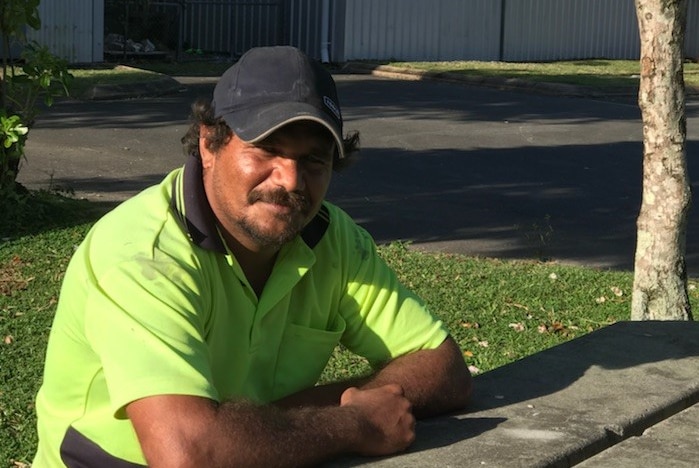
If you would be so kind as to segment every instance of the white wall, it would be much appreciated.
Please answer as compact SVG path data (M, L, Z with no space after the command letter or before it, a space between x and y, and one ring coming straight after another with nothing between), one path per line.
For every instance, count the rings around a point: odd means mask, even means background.
M641 50L634 0L342 0L345 4L345 12L342 50L338 53L344 61L364 59L387 60L475 60L546 61L590 58L637 59ZM699 58L699 0L689 0L685 49L687 57Z
M39 16L41 20L41 28L37 31L27 28L27 38L46 46L56 55L66 59L71 63L82 63L101 62L103 58L104 0L42 0L39 7Z
M491 60L498 56L500 27L500 0L346 0L343 60L370 59L425 60L453 60L467 58L474 60Z
M640 51L640 43L634 2L630 0L507 0L504 4L504 20L505 28L503 46L503 60L512 61L544 61L589 58L625 59L638 58Z

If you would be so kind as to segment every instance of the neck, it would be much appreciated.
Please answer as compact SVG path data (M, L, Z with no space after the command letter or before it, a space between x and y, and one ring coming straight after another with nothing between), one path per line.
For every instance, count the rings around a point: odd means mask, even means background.
M271 273L279 250L279 246L259 246L253 243L243 243L230 234L224 233L223 237L229 249L233 254L241 267L248 281L259 298Z

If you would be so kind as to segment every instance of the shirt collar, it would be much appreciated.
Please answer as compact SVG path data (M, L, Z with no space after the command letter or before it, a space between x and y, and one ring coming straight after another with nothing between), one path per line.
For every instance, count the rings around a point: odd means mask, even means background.
M180 221L191 242L200 247L220 253L226 254L226 249L216 227L216 219L210 206L203 186L202 167L200 158L192 154L188 157L182 170L178 176L173 181L171 208Z

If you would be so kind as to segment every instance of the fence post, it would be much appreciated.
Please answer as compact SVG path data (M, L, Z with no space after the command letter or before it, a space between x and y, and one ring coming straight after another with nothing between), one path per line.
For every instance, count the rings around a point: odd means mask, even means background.
M504 61L504 49L505 45L504 45L506 22L506 0L501 0L501 12L500 23L499 46L499 61Z

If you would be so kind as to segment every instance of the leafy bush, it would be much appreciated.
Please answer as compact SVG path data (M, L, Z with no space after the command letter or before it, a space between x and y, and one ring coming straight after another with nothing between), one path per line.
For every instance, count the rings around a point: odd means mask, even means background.
M34 42L27 42L23 34L26 25L38 30L40 23L38 12L39 0L3 0L0 4L0 33L4 47L2 53L2 74L0 78L0 173L0 209L12 203L18 194L16 180L28 133L39 110L37 103L42 96L45 105L51 106L57 96L68 94L68 83L72 77L68 71L68 62L50 53L49 49ZM10 61L10 49L12 44L17 42L24 46L21 58L23 65L20 71Z

